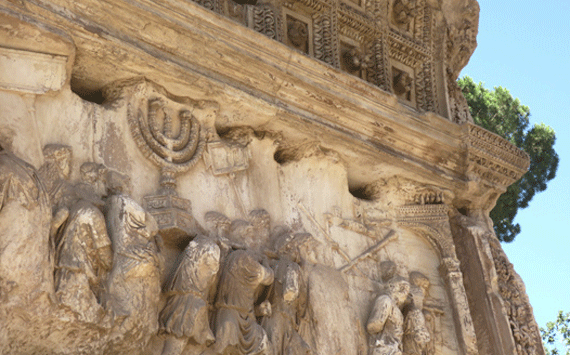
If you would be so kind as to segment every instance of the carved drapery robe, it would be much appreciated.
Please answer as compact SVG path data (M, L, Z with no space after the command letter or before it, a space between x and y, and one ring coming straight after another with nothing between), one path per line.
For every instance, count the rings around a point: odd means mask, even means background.
M214 346L214 351L219 354L265 354L271 354L271 350L265 330L256 321L254 310L254 299L256 289L261 285L270 285L273 281L274 275L272 270L260 264L251 253L244 250L238 250L229 254L224 271L220 280L216 305L217 309L215 325L216 333L216 342Z
M369 355L402 355L402 349L403 327L404 319L401 311L389 295L381 295L375 302L367 327L369 332L371 333L369 345Z
M267 333L274 350L274 355L308 355L313 353L310 347L301 337L298 332L298 318L297 316L300 311L299 297L305 290L301 290L302 277L299 265L285 258L281 258L275 266L275 279L271 301L272 309L272 315L264 319L262 324Z
M79 200L73 207L65 227L56 252L56 268L55 272L56 288L56 295L60 302L71 308L78 315L81 320L92 323L96 323L103 314L97 299L100 295L100 290L105 277L112 264L112 257L111 242L108 236L104 217L101 211L88 201Z
M106 306L114 314L115 325L119 327L117 334L133 337L128 341L133 344L140 342L138 346L144 345L152 335L158 331L158 306L160 291L160 271L162 263L155 237L158 228L153 217L129 197L123 195L111 196L110 207L107 217L112 239L114 254L113 267L107 281ZM114 349L117 353L121 349Z
M218 246L204 237L198 237L185 249L180 263L173 276L169 281L164 290L169 296L165 306L161 312L159 322L162 331L174 335L179 338L187 338L198 344L212 344L215 339L210 327L208 314L209 310L207 299L207 294L219 268L219 256L220 252ZM210 249L210 255L197 256L199 248ZM210 262L204 261L208 257Z
M424 349L431 339L430 334L427 328L425 318L422 310L415 307L409 310L405 317L405 321L403 343L404 355L422 355Z
M53 293L53 278L51 261L53 257L53 251L49 247L49 231L51 215L51 208L48 195L35 170L32 166L8 152L0 150L0 227L0 292L0 301L13 291L29 300L43 293Z

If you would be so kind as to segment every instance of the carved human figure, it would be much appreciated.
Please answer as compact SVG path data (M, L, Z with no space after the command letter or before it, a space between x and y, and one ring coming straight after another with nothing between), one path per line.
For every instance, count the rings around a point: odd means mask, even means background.
M76 195L71 191L73 188L69 181L71 170L71 164L72 152L71 147L63 145L53 144L48 144L43 149L44 163L39 170L39 174L48 192L55 213L61 206L71 205L65 198L72 198Z
M249 214L249 220L253 228L254 237L253 244L249 247L259 250L262 245L266 245L269 241L271 228L271 219L269 214L266 210L262 209L258 209L256 210L252 210Z
M232 244L236 246L247 246L257 250L257 243L255 230L253 225L248 221L238 219L231 222L229 234L229 238Z
M426 320L423 311L423 302L430 285L429 279L419 272L414 271L410 273L409 277L411 285L409 299L409 303L405 309L404 327L403 348L405 355L423 355L426 348L431 339L429 331L426 325Z
M370 335L369 340L369 355L402 355L402 345L404 318L401 310L408 296L410 289L410 285L408 281L398 276L393 276L387 283L386 288L386 292L377 297L375 301L369 318L366 327L367 331Z
M48 195L34 168L0 146L0 298L0 304L6 306L13 302L18 303L21 299L20 307L42 294L51 294L53 290L53 277L51 265L49 242L49 230L52 213ZM3 326L4 316L0 316L0 330Z
M163 263L157 233L158 228L155 219L131 198L125 195L115 195L110 198L108 204L107 221L113 245L113 268L107 280L105 307L112 312L116 328L114 332L115 338L110 339L111 348L109 352L120 352L126 347L141 347L145 345L151 335L156 334L158 327L158 306L160 291L160 275ZM121 348L122 339L129 338L128 344L123 343Z
M100 322L105 313L99 302L103 282L112 265L112 253L111 242L107 232L104 215L98 206L102 206L102 200L95 194L95 186L90 185L97 182L98 170L102 168L96 163L84 163L81 169L83 183L77 185L82 194L78 194L78 199L70 206L69 215L56 242L55 267L55 288L57 300L75 313L81 321L95 324Z
M161 331L165 332L167 336L163 350L162 355L181 354L187 344L210 345L215 339L210 327L209 316L208 294L215 280L220 264L220 249L214 241L204 236L198 236L190 242L183 252L180 263L164 289L168 298L165 306L160 314L159 321Z
M299 324L299 315L306 304L300 304L301 289L302 279L300 266L287 257L283 256L275 262L274 269L275 275L275 280L270 297L271 303L271 315L264 318L262 324L267 333L275 355L307 355L312 354L311 348L301 337L298 332Z
M210 211L205 214L204 218L206 223L206 228L211 238L218 239L223 238L227 238L229 234L231 222L229 218L223 214L214 211Z
M256 321L254 306L257 289L263 285L270 285L274 279L273 270L261 264L253 253L245 250L235 250L228 255L219 283L216 303L215 334L216 340L213 349L216 354L231 355L243 355L247 354L272 355L272 349L265 331Z
M289 304L284 302L283 306L295 307L295 323L293 328L301 337L291 334L282 337L284 342L290 339L290 343L292 354L304 354L308 353L323 354L335 354L352 355L361 354L364 346L360 338L360 334L363 329L359 329L360 324L350 301L348 291L348 284L340 271L334 268L323 265L321 260L327 260L325 248L314 236L308 233L293 233L283 228L277 236L274 242L274 249L281 258L287 258L300 265L299 274L299 283L300 289L298 298ZM301 339L309 346L309 351L304 344L298 344ZM273 288L278 288L277 280Z

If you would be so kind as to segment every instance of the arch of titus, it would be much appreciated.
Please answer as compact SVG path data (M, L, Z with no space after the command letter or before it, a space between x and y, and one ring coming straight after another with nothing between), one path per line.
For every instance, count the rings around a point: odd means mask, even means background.
M545 354L524 285L496 239L489 214L500 194L528 170L529 156L500 137L475 125L455 80L476 48L479 8L476 0L5 0L0 2L0 354L404 355L522 355Z

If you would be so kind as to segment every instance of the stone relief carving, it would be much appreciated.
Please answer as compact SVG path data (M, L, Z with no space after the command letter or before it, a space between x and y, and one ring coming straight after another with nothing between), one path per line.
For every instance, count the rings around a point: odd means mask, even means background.
M301 51L308 54L309 52L309 25L306 23L300 20L290 16L287 16L287 36L288 42L292 47Z
M420 0L365 1L341 0L303 0L299 1L273 0L267 3L240 1L238 6L234 1L194 0L200 5L245 24L254 30L328 64L368 81L388 92L393 92L391 65L396 62L415 68L414 79L418 94L412 100L412 106L422 111L435 112L457 123L471 122L472 118L455 82L460 71L466 64L476 46L479 7L475 0L466 1L447 9L432 1ZM364 55L358 55L342 48L343 35L356 41ZM442 61L445 65L445 73L440 73L437 69ZM237 5L241 11L237 15L232 11ZM442 82L438 76L445 76ZM247 14L243 14L245 6Z
M405 71L403 71L393 68L393 87L394 93L405 100L411 101L412 86L414 81L410 74Z
M427 352L427 347L431 339L431 336L426 322L426 318L424 314L423 307L424 300L429 290L430 282L428 278L419 272L415 271L410 273L409 277L410 281L410 292L408 301L409 303L406 307L405 311L403 345L403 353L407 355L421 355Z
M213 346L214 352L218 354L259 354L267 355L271 354L271 347L266 332L261 325L257 323L255 311L256 291L260 285L268 286L272 284L274 279L274 273L272 269L261 264L254 254L245 250L237 250L229 253L222 272L216 300L215 330L216 340ZM269 308L266 312L271 312Z
M347 71L354 72L367 69L373 65L371 56L363 54L358 48L354 47L342 51L342 62Z
M136 79L115 83L106 89L109 101L127 101L127 118L132 136L142 154L160 168L160 188L157 195L145 196L145 205L157 220L160 232L167 242L176 243L187 234L197 233L198 227L191 214L191 201L178 197L176 189L176 175L189 170L198 162L204 151L207 133L202 129L201 124L192 112L198 109L217 106L214 102L198 101L188 98L174 96L158 85L142 79Z
M398 238L392 219L371 218L360 205L354 207L354 219L343 218L339 208L324 216L325 226L299 200L297 207L323 235L319 239L305 232L294 232L285 226L272 227L271 215L264 209L251 210L245 219L231 219L213 210L204 215L206 236L187 236L190 241L180 256L180 261L162 288L159 280L165 274L161 240L155 218L126 194L128 179L100 164L88 162L80 166L80 182L67 181L71 149L50 147L46 152L61 159L48 160L42 171L50 171L52 191L67 191L71 196L58 192L54 201L59 209L51 211L54 263L52 267L55 277L53 294L61 309L70 309L78 321L100 329L105 340L104 351L108 353L130 353L156 339L163 339L159 346L163 354L201 353L208 354L320 354L350 347L371 354L434 354L437 348L434 344L441 329L439 306L426 302L431 281L419 271L412 271L404 278L397 274L402 268L390 261L381 263L380 292L373 298L369 317L363 320L368 337L368 347L364 342L366 337L358 332L358 319L353 315L346 289L345 273ZM469 311L452 242L448 241L446 192L432 188L408 189L409 200L419 204L399 208L398 224L429 234L442 256L441 276L449 286L449 292L467 354L471 354ZM375 241L360 254L352 258L329 237L333 227L358 234ZM339 339L332 321L347 318L347 330ZM332 267L330 254L344 255L345 264L336 269ZM323 310L322 304L341 305L333 313ZM49 249L49 231L46 227L45 249ZM65 218L59 217L59 210L66 210ZM298 155L297 147L288 154Z
M392 18L394 22L398 25L408 25L414 18L417 14L417 0L395 0L392 6Z
M271 313L263 318L262 325L266 331L273 348L273 354L302 355L308 355L313 354L312 350L299 333L299 325L306 307L306 287L304 283L300 266L288 257L284 255L274 262L273 268L275 276L274 282L269 299L271 303Z
M49 196L36 170L30 165L0 147L0 223L2 230L0 241L0 304L8 306L22 302L30 302L44 293L53 293L52 279L53 275L53 249L49 238L50 226L52 218L52 209Z
M282 40L281 26L281 18L277 8L269 4L256 4L258 5L249 7L252 19L248 26L251 27L256 31L263 34L268 37L280 41Z
M158 331L158 310L160 290L160 276L163 271L163 259L160 248L161 242L156 222L153 216L147 212L131 198L125 195L115 195L110 197L107 221L113 246L113 267L109 275L105 286L107 293L104 298L105 308L109 310L114 317L115 332L110 341L110 351L119 352L135 345L144 347L152 335ZM125 338L129 339L129 344L124 343Z
M55 256L55 290L58 301L68 307L78 315L79 319L89 323L104 323L103 318L106 314L100 304L105 279L112 266L113 255L111 247L111 241L108 235L104 216L102 210L103 205L102 196L98 196L95 191L97 182L100 178L103 167L94 163L86 163L81 166L83 183L76 187L83 190L82 196L68 208L63 208L58 211L54 219L57 224L62 224L61 231L55 238L56 251ZM62 213L68 216L65 222L59 223Z
M441 259L440 272L448 286L448 291L453 304L454 312L454 318L456 319L458 338L461 339L461 347L463 352L467 354L477 354L476 337L463 282L463 276L459 267L459 262L457 258L451 232L448 213L449 207L443 204L428 204L426 205L413 205L400 207L398 221L400 225L415 231L426 236L428 240L432 241L439 251Z
M162 354L181 354L188 342L209 345L215 341L214 334L210 328L208 295L216 280L216 276L220 267L220 247L212 240L203 236L198 236L191 241L185 249L180 263L165 287L164 291L168 298L165 305L160 314L160 328L167 336Z
M394 262L388 260L380 264L383 285L382 290L373 303L369 318L366 325L369 336L369 354L433 354L433 350L429 352L428 345L432 337L426 322L425 312L430 312L424 309L424 300L427 295L430 284L429 278L417 271L410 272L407 280L397 274L398 267ZM434 333L436 329L432 327L431 333Z
M508 260L497 238L493 234L488 234L487 239L491 248L491 252L498 278L499 294L503 299L512 334L516 345L516 351L518 355L525 355L536 354L542 346L539 329L534 319L531 307L526 293L524 284L519 276L515 271L512 264Z
M402 313L402 308L409 294L410 289L410 285L408 281L398 276L392 276L387 281L386 289L385 293L377 297L373 305L371 313L366 325L367 332L370 334L369 343L369 355L379 355L383 354L396 355L402 354L402 343L404 331L404 317Z

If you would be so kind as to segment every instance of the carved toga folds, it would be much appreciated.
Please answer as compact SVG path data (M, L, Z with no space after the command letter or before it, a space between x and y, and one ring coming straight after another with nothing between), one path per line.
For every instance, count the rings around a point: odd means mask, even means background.
M274 274L272 270L260 264L250 252L243 250L238 250L229 254L219 285L218 294L216 305L217 311L215 324L216 334L216 342L213 348L217 354L237 355L254 354L271 355L271 350L265 330L256 322L254 308L255 292L260 285L269 285L273 282Z

